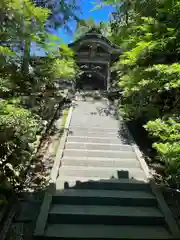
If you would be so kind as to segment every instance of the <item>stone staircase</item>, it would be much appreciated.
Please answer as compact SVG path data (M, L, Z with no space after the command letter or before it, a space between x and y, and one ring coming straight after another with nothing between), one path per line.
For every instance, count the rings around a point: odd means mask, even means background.
M115 119L112 113L106 111L107 107L106 101L79 101L77 106L73 111L66 141L62 154L58 176L54 185L46 195L41 210L36 226L35 237L39 239L56 240L60 239L97 240L107 239L111 240L116 239L171 239L180 237L179 232L162 197L157 196L152 188L152 184L148 182L147 175L130 139L128 134L122 122Z

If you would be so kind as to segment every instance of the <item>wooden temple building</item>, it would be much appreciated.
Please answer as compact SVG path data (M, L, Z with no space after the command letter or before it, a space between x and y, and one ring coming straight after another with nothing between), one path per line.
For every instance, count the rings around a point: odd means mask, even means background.
M80 89L91 90L108 90L110 86L111 82L111 76L110 67L113 62L117 60L122 52L120 48L116 45L103 36L99 29L93 28L78 39L72 43L71 42L68 46L74 50L75 54L76 61L78 65L83 73L80 78L76 82L76 88Z

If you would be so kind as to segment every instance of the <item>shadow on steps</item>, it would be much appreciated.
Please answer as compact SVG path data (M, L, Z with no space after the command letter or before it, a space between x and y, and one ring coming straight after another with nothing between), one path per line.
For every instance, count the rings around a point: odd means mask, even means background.
M117 171L118 178L116 179L113 177L109 179L85 180L80 179L78 180L68 180L58 179L56 184L55 191L52 195L52 201L49 209L47 223L44 232L45 239L97 239L95 240L105 239L171 239L171 235L169 232L163 215L159 209L155 196L152 194L150 186L148 182L140 181L133 179L129 179L129 175L128 171Z

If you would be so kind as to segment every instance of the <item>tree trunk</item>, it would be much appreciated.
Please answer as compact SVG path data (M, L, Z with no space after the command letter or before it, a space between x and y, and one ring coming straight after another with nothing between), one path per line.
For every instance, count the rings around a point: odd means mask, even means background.
M29 67L30 53L30 40L25 40L24 45L23 57L22 62L21 70L24 75L28 75L29 71Z

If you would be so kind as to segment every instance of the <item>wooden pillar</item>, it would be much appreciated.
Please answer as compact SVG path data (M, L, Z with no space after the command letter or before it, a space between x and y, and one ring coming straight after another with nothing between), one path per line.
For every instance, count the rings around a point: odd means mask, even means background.
M108 63L107 66L107 92L109 90L110 86L110 79L111 75L110 68L110 63Z
M96 51L97 47L96 44L92 44L91 48L90 57L92 58L96 55Z

